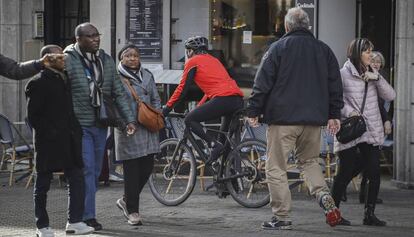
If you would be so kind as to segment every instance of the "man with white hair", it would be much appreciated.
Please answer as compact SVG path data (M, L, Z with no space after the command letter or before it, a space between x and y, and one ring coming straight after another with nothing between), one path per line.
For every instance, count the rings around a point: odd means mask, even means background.
M288 154L295 149L299 168L303 171L305 180L311 194L316 197L317 201L324 211L326 217L326 221L330 226L334 226L341 222L341 215L331 196L318 161L320 145L321 126L327 126L331 134L335 134L340 128L340 111L343 106L342 91L342 84L337 59L329 47L324 43L316 39L309 30L309 18L306 12L299 8L291 8L285 17L285 26L287 33L280 39L272 44L263 57L255 79L251 96L248 102L248 113L249 121L252 126L257 126L259 116L263 114L263 121L269 125L267 133L267 149L268 159L266 165L266 175L271 198L271 204L273 215L272 220L262 223L262 229L292 229L292 223L290 218L291 204L291 196L286 175Z

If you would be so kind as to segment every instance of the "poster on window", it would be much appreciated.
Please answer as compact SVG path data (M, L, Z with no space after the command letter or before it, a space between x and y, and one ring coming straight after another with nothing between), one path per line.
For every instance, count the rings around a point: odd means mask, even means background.
M309 29L317 38L317 4L318 0L296 0L296 7L300 7L309 15L310 25L310 29Z
M162 61L162 0L126 0L126 37L127 41L136 45L140 50L140 58L147 61Z

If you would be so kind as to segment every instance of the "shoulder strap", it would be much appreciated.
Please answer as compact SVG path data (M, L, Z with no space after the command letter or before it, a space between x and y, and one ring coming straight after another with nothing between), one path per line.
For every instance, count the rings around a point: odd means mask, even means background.
M132 86L128 79L122 79L127 86L132 95L137 103L140 103L141 101L137 93L136 92L136 91Z
M367 94L368 86L368 82L365 82L365 87L363 100L361 108L361 114L362 116L364 110Z

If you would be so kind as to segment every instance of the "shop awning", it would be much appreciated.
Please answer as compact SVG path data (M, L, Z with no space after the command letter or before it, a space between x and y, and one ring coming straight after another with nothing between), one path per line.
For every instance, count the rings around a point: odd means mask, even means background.
M153 76L154 74L155 82L158 84L179 84L183 71L184 70L172 70L164 69L162 64L152 63L144 63L143 66L145 68L152 72Z
M155 82L158 84L179 84L183 71L184 70L163 70L160 72L154 73Z

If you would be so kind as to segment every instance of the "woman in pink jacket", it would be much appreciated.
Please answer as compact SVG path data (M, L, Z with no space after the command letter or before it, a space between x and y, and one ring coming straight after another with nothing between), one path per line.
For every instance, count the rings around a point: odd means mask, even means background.
M379 146L383 144L384 140L384 129L378 103L378 96L386 101L392 101L395 97L395 91L379 73L370 67L371 55L373 48L373 44L367 39L363 38L359 38L352 41L348 49L348 59L341 70L341 74L343 86L343 94L344 106L341 112L341 121L352 116L360 115L364 97L365 87L367 87L366 100L362 115L365 119L367 131L360 137L345 144L339 143L338 148L338 153L340 161L340 165L339 170L334 182L332 193L337 206L339 207L341 198L353 176L353 172L358 164L363 165L362 170L365 170L369 181L368 194L365 205L365 209L363 225L385 226L386 222L378 219L374 213L376 200L378 195L380 184L380 155ZM350 225L350 222L343 218L342 225ZM364 161L358 161L357 150L358 148L362 156L358 156Z

